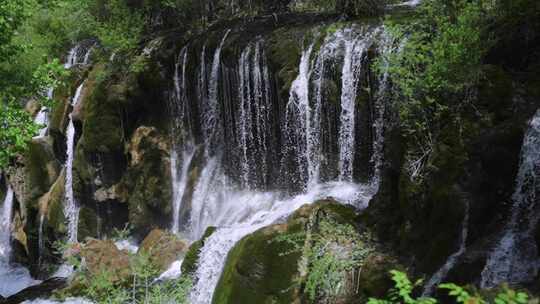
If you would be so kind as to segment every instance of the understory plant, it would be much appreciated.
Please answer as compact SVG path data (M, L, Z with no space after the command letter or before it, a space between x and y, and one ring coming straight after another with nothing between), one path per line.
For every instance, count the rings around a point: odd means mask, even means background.
M151 261L148 255L139 253L130 255L130 263L129 276L125 278L119 278L118 275L105 268L102 269L96 273L92 273L84 268L84 263L80 266L76 276L77 284L83 288L71 288L61 292L58 296L63 299L69 297L82 297L99 304L112 304L131 303L158 304L165 303L188 304L188 295L192 286L192 279L188 276L183 276L179 279L173 280L161 281L157 279L160 273L160 271Z
M417 280L413 284L405 273L393 269L390 273L392 281L394 281L394 287L389 292L386 299L380 299L370 298L366 304L436 304L440 302L437 299L426 296L414 297L414 288L422 286L423 280ZM498 292L492 299L487 299L477 294L472 294L463 287L452 283L439 284L439 289L447 290L449 296L454 298L455 302L461 304L485 304L489 303L500 304L525 304L529 303L529 297L526 293L513 290L505 286L502 287L502 291Z
M482 76L483 58L492 43L486 30L488 17L488 1L460 1L424 0L420 6L414 19L403 22L388 19L385 24L385 30L399 46L399 51L382 55L377 64L379 73L388 75L394 86L394 98L401 125L402 132L408 142L413 143L408 151L406 168L412 181L421 182L429 168L432 157L441 141L442 133L450 127L462 125L461 118L463 113L474 110L474 105L476 88Z
M334 298L343 294L347 291L347 280L357 270L361 268L366 257L373 251L368 234L360 235L352 225L339 223L332 218L324 218L316 224L311 218L308 230L295 233L281 235L272 241L289 243L291 249L280 254L285 255L302 252L300 265L301 271L304 274L298 283L311 303L317 303L321 301L330 301Z

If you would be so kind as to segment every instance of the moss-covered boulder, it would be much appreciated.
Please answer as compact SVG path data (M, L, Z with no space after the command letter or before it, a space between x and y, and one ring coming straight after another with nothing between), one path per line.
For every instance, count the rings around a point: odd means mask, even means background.
M82 246L81 255L84 259L86 267L91 274L96 275L106 272L110 275L109 279L114 282L123 281L129 278L131 272L129 255L125 252L118 249L112 240L103 240L90 239Z
M354 241L346 237L337 238L327 228L333 225L344 227L348 232L340 231L339 233L351 233L357 241L362 238L356 227L358 216L352 207L344 206L332 201L321 201L314 204L304 206L294 213L286 223L263 228L247 236L237 243L229 253L225 267L214 294L213 304L230 303L301 303L312 301L313 298L330 303L356 303L360 297L352 285L365 283L352 280L357 277L345 270L338 275L344 279L338 283L347 286L331 298L324 298L314 281L316 274L311 272L316 261L312 260L315 256L311 252L323 247L337 260L344 259L353 261L353 253L358 251L364 253L373 252L370 245ZM366 282L365 286L366 294L377 294L371 287L381 281L378 276L375 281ZM366 267L381 269L378 263L369 262ZM361 268L366 263L362 260L357 260L354 264ZM329 246L317 247L321 245L321 240L328 241ZM310 291L306 289L309 284L315 288ZM388 268L392 264L387 262ZM363 278L364 281L372 278Z
M150 233L142 242L139 249L138 254L143 254L148 256L151 263L161 271L165 271L172 263L184 257L187 251L188 247L187 243L180 239L175 235L159 229L153 229Z
M205 232L201 239L191 244L184 258L181 269L183 274L188 275L192 275L196 270L197 265L199 260L199 256L201 248L203 248L207 239L216 231L216 227L208 227Z
M127 175L124 177L123 182L129 194L129 220L139 234L144 235L154 228L167 228L170 223L172 208L171 204L172 198L172 184L170 170L169 142L167 138L158 132L156 128L143 126L137 129L134 134L128 147L130 159Z

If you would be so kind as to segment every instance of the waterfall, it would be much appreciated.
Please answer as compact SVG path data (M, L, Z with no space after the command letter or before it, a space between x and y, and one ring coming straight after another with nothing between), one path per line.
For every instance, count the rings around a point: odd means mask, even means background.
M34 120L34 123L43 127L39 130L38 136L35 137L37 138L41 138L47 135L48 130L49 116L48 118L49 112L48 108L44 107L42 107L36 116Z
M533 231L538 223L540 215L537 204L538 200L537 196L540 192L540 110L538 110L530 122L522 145L520 165L516 181L516 187L512 197L512 204L510 218L499 242L493 249L488 257L485 267L481 274L481 287L490 288L505 282L512 284L532 281L537 276L539 268L538 251Z
M265 56L262 50L263 40L258 40L254 43L251 43L243 50L238 63L239 85L238 95L239 102L238 133L237 138L242 150L241 173L241 184L242 188L259 188L266 185L267 172L268 166L266 158L268 151L268 132L269 110L271 107L269 78L268 69L265 63ZM263 174L257 174L259 170Z
M75 148L75 142L76 132L71 114L69 117L69 122L66 133L67 158L65 166L66 170L65 193L65 201L64 212L68 222L68 241L72 243L77 243L77 235L79 215L80 208L75 200L73 192L73 164ZM84 82L77 89L74 97L71 102L72 106L76 106L81 98Z
M357 99L357 92L364 60L365 53L368 47L373 43L371 33L367 35L360 35L352 39L345 41L345 54L342 75L342 85L341 106L339 138L340 155L339 164L340 180L349 181L353 181L353 172L354 152L356 139L355 128L355 118Z
M289 101L287 105L286 114L287 120L284 129L286 141L286 149L289 149L289 152L296 156L296 164L299 168L300 176L305 176L304 169L307 169L307 185L304 177L301 182L305 185L304 190L306 190L308 185L315 184L314 177L310 174L314 174L313 166L313 162L310 156L308 146L307 139L311 137L311 125L310 120L311 111L309 107L309 90L310 68L310 58L314 47L311 43L302 53L299 68L299 73L297 77L291 85ZM286 171L288 164L281 164Z
M11 187L8 186L7 192L2 207L2 211L0 219L0 296L7 297L14 294L27 287L35 284L39 282L32 279L29 272L26 268L16 265L10 265L10 257L12 248L11 243L11 226L14 203L14 193Z
M183 152L182 163L182 167L179 173L178 166L178 152L174 150L172 151L171 160L171 166L172 172L171 172L173 188L173 215L172 232L178 234L180 225L180 212L181 206L185 191L187 187L188 181L188 174L190 165L193 158L195 154L195 148L189 148Z
M207 227L214 226L217 230L202 248L194 279L194 287L190 295L191 302L197 304L210 303L229 251L241 238L263 227L281 222L303 205L325 198L332 197L341 202L363 209L377 192L384 137L385 105L389 83L387 75L381 78L373 112L365 114L366 121L374 121L373 152L371 159L375 172L370 182L363 184L354 181L353 173L360 135L365 142L372 137L357 131L358 91L368 65L367 50L373 46L382 29L377 27L348 27L331 32L320 42L313 40L303 49L298 67L298 74L291 84L288 98L282 106L273 91L276 84L268 65L265 49L266 42L261 36L246 42L239 50L235 68L221 64L221 53L230 31L227 31L213 52L213 61L207 64L207 56L210 51L207 42L195 53L200 57L196 75L188 75L189 53L187 46L180 50L175 66L171 111L174 117L172 132L171 170L173 187L173 216L171 228L174 233L181 234L194 241L201 238ZM379 52L389 54L397 50L390 38L383 41L378 47ZM195 156L195 143L203 143L204 160ZM175 273L181 261L171 267L171 273ZM188 212L185 219L179 217L184 211ZM341 77L342 81L335 81L334 76ZM189 84L194 84L194 90L190 90ZM188 179L191 188L188 196Z
M7 193L2 206L2 212L0 222L0 259L4 261L9 261L9 257L11 253L11 225L13 209L14 193L11 187L8 187Z
M448 274L448 273L454 266L460 257L465 253L469 227L470 205L468 201L466 201L465 206L464 217L461 226L461 234L460 236L458 250L450 256L442 267L437 271L435 273L426 284L424 287L424 290L422 296L425 297L432 295L434 291L437 286Z
M38 257L39 255L38 262L39 266L41 266L42 258L44 252L45 246L44 242L43 233L45 218L45 214L40 211L39 221L38 234Z
M214 144L222 140L219 133L220 126L219 107L219 100L218 102L219 92L218 88L219 82L219 77L221 62L221 51L230 32L228 29L215 51L211 71L210 77L207 87L207 98L203 99L204 103L203 104L204 113L203 122L203 132L208 155L210 155L217 148ZM201 67L201 78L207 78L204 74L205 68L204 69L205 62L204 60L205 52L203 48Z
M89 46L86 46L82 43L78 43L70 50L67 56L66 61L64 64L64 69L70 69L75 66L81 64L85 65L89 64L90 60L90 56L93 49L95 45L95 43Z
M172 134L178 135L178 138L174 138L171 153L171 173L173 189L172 193L173 197L173 216L171 228L172 232L178 234L180 231L180 212L183 198L188 182L188 175L192 160L195 154L195 148L192 143L193 139L190 110L186 90L186 72L188 56L188 48L184 47L181 51L178 58L175 69L174 82L174 94L171 103L171 110L175 113L172 130ZM182 156L181 160L178 156Z

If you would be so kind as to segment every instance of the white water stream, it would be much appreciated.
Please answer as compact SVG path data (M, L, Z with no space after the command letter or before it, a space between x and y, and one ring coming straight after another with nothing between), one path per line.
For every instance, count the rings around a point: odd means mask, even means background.
M66 170L65 197L64 213L66 216L68 223L68 241L72 243L77 243L77 235L79 215L80 208L75 200L73 190L73 164L75 149L75 129L71 113L69 117L69 122L66 133L67 158L65 166ZM82 91L84 87L84 82L77 89L75 95L72 100L72 106L76 106L81 98Z
M486 265L481 274L481 287L486 288L494 287L504 282L513 283L520 283L532 281L537 276L540 265L538 258L538 251L533 231L537 224L540 216L537 196L540 192L540 109L529 123L529 128L525 136L522 148L520 166L516 181L515 191L512 197L512 204L510 218L506 225L502 237L489 256Z

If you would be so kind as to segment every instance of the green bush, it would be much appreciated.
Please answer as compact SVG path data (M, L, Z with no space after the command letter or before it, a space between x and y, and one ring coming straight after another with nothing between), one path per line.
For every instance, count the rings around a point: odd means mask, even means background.
M387 299L369 299L368 304L436 304L440 302L437 299L429 297L424 297L414 298L413 293L414 288L422 286L423 281L419 280L414 283L411 282L406 274L399 271L393 270L390 272L391 277L395 284L394 288L390 290ZM472 295L464 288L455 284L449 283L439 285L440 288L448 291L448 295L454 298L457 303L464 304L484 304L488 303L501 304L524 304L529 303L529 296L523 292L517 292L504 286L502 291L496 294L493 299L486 299L478 295Z

